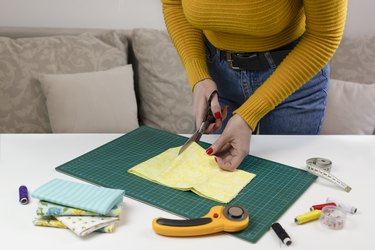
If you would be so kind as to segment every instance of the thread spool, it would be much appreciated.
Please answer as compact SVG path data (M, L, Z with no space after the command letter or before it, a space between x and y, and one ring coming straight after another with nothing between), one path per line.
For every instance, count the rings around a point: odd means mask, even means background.
M319 219L321 214L321 211L319 210L313 210L313 211L300 215L296 217L295 218L295 223L299 225L302 224L315 220Z
M328 197L326 200L328 202L332 202L336 203L337 206L341 208L345 211L349 213L354 214L357 212L357 208L351 205L344 203L341 201L337 200L333 198Z
M26 186L25 185L21 185L19 188L19 202L23 205L25 205L29 203L28 190Z
M310 211L317 210L323 210L321 209L327 206L336 206L336 203L332 202L330 202L328 203L320 204L311 206L310 209Z
M271 227L279 238L285 245L290 246L292 243L290 236L288 235L284 229L280 224L276 222L277 223L272 224Z

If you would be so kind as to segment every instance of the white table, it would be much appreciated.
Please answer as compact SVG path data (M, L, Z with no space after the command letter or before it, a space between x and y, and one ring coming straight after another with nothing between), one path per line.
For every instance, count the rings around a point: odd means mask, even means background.
M32 222L36 208L36 200L32 199L28 205L21 205L18 201L18 189L20 185L26 185L30 192L55 177L70 180L78 180L55 171L55 167L120 136L119 134L0 134L0 195L1 199L0 212L0 249L147 249L246 249L273 249L285 247L270 229L255 245L226 234L192 238L175 238L159 236L152 231L151 221L156 217L179 218L169 213L126 197L124 198L125 210L123 219L114 234L92 234L85 238L79 238L68 230L33 226ZM375 219L374 185L375 175L375 136L273 136L255 135L251 142L251 154L299 168L305 168L305 159L317 156L330 159L333 163L332 173L354 188L349 194L323 179L318 179L278 220L293 239L292 249L352 249L360 247L362 249L375 249L374 233ZM343 200L358 207L358 214L348 215L345 228L337 232L324 227L317 221L297 226L294 221L295 216L307 212L311 205L324 203L327 196ZM202 140L212 143L216 136L204 136Z

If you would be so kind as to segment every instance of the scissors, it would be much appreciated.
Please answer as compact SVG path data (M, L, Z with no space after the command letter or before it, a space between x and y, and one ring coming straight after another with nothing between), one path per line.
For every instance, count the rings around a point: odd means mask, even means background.
M198 142L210 123L214 123L215 122L215 118L211 110L211 102L215 94L217 94L217 90L216 90L212 92L208 100L208 105L206 113L201 125L197 131L189 138L181 148L179 151L179 155L185 150L194 142Z

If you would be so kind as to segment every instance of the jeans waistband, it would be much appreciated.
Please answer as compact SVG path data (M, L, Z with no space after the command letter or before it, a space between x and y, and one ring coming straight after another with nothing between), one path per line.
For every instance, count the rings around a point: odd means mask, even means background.
M225 60L232 69L237 70L251 70L258 71L267 70L271 68L276 68L282 61L298 43L300 41L301 37L290 43L269 51L261 52L241 52L221 50L214 47L205 37L205 42L207 46L211 53L219 53L221 60Z

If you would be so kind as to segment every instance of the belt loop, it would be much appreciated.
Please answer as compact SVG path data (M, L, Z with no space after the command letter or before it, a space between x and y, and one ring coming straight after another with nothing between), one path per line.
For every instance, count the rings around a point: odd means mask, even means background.
M221 55L221 53L220 49L219 49L215 47L216 51L216 55L218 56L219 60L221 60L221 56L220 58Z
M272 70L276 69L276 65L274 61L270 52L269 51L265 51L267 52L264 52L264 55L267 62L271 69L274 69Z
M204 36L204 42L206 45L206 49L208 49L212 58L216 58L214 57L218 56L220 60L221 59L220 56L221 56L221 52L220 49L216 48L207 38L208 37Z

